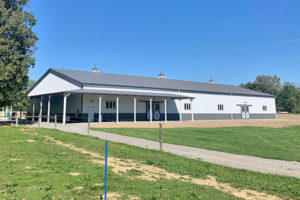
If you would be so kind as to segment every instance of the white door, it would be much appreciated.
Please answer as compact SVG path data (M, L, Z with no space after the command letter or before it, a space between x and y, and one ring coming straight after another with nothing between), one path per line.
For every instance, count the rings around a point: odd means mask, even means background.
M94 122L94 114L95 110L94 107L89 107L88 110L88 116L90 120L90 122Z
M247 104L246 107L246 114L245 118L248 119L250 118L249 106Z
M246 105L241 105L241 118L244 119L249 119L250 118L250 114L249 107L251 106L244 104Z

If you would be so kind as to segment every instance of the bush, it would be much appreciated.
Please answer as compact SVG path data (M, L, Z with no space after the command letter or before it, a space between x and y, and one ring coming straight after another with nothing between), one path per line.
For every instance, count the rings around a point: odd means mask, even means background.
M293 109L292 108L292 113L296 114L300 114L300 106L297 107Z

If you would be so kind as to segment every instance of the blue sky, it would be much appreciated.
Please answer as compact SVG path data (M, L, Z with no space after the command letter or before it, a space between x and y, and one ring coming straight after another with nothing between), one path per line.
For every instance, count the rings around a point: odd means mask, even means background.
M30 78L37 80L49 67L84 70L90 71L96 63L102 72L156 77L162 70L168 78L206 82L212 78L218 83L238 85L243 82L253 81L257 75L272 75L276 74L281 77L283 81L289 81L300 85L300 1L296 0L269 1L265 0L226 0L188 1L169 0L135 0L121 1L107 0L30 0L30 9L35 15L38 21L34 28L39 38L35 55L36 59L36 64L29 74Z

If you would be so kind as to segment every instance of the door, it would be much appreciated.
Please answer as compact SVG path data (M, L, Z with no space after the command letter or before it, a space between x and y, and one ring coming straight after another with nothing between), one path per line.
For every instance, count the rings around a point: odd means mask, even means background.
M246 105L241 105L241 118L244 119L249 119L250 118L250 114L249 107L251 106L244 104Z
M88 116L90 120L90 122L94 122L94 114L95 110L94 107L89 107L88 110Z
M245 105L242 105L241 108L241 118L244 119L246 118Z
M158 121L160 120L160 102L154 102L153 107L153 120Z
M245 115L246 119L249 119L250 118L249 105L244 105L246 106L245 111L246 114Z
M160 119L160 102L152 102L152 120L157 121L161 120ZM146 102L146 116L148 121L150 121L150 102Z

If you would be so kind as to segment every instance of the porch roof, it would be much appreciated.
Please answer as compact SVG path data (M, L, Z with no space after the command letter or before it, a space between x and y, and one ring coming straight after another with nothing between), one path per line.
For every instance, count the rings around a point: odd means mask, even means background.
M194 99L194 97L185 96L181 95L164 93L150 92L149 93L145 92L126 91L110 90L102 90L84 89L77 89L79 90L74 90L68 91L69 93L78 94L86 94L105 95L109 95L132 96L151 97L173 98L171 99Z

